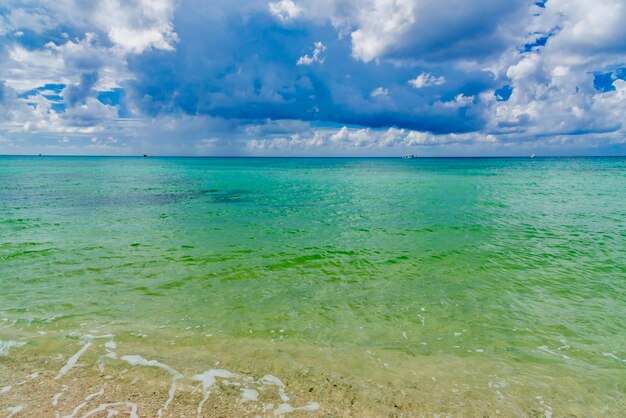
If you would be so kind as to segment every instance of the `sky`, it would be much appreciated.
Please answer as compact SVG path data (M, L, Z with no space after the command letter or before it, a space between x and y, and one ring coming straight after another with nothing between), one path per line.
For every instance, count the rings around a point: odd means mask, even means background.
M626 155L626 2L622 0L235 0L3 0L0 4L0 154L255 156L447 156Z

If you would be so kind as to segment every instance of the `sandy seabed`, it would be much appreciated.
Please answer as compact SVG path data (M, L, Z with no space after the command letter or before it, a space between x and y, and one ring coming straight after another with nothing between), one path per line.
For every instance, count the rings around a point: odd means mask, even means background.
M185 343L184 339L160 347L141 343L141 338L120 341L111 335L88 335L69 339L44 339L13 348L6 356L0 357L0 410L5 416L24 417L198 417L279 416L342 417L352 416L365 417L400 416L413 417L482 416L557 417L618 416L626 407L626 401L584 388L584 380L564 372L562 376L540 379L541 364L534 370L523 370L469 358L433 355L421 358L396 352L357 352L346 350L309 347L251 339L211 338L201 345Z

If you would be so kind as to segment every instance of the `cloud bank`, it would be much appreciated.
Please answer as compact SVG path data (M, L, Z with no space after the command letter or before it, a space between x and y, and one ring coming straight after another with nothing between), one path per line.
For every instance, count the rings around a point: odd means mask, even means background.
M448 155L577 155L625 155L626 147L626 6L622 0L550 0L546 1L454 0L242 0L238 2L189 0L60 0L56 2L7 0L0 8L0 153L219 155Z

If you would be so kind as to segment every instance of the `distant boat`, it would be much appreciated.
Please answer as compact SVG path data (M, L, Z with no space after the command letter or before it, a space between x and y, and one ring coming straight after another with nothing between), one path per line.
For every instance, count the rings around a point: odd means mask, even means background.
M419 158L415 155L411 154L407 155L405 155L401 158L406 159L414 159Z
M535 154L534 153L530 155L530 158L535 158Z
M148 157L147 154L143 154L144 159L145 158Z

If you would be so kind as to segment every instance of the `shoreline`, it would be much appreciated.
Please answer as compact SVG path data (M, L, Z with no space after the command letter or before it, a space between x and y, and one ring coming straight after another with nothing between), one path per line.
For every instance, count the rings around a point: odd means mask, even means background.
M571 375L564 369L561 376L548 375L538 378L542 367L516 369L515 365L450 356L409 356L391 350L361 353L350 347L332 349L254 339L220 338L203 345L191 344L157 345L143 337L130 342L107 333L68 337L42 336L40 341L13 348L6 356L0 357L0 411L24 406L17 416L106 416L112 409L125 416L237 416L274 416L278 415L323 417L372 416L528 416L534 417L603 415L616 417L626 405L623 398L584 391L586 377Z

